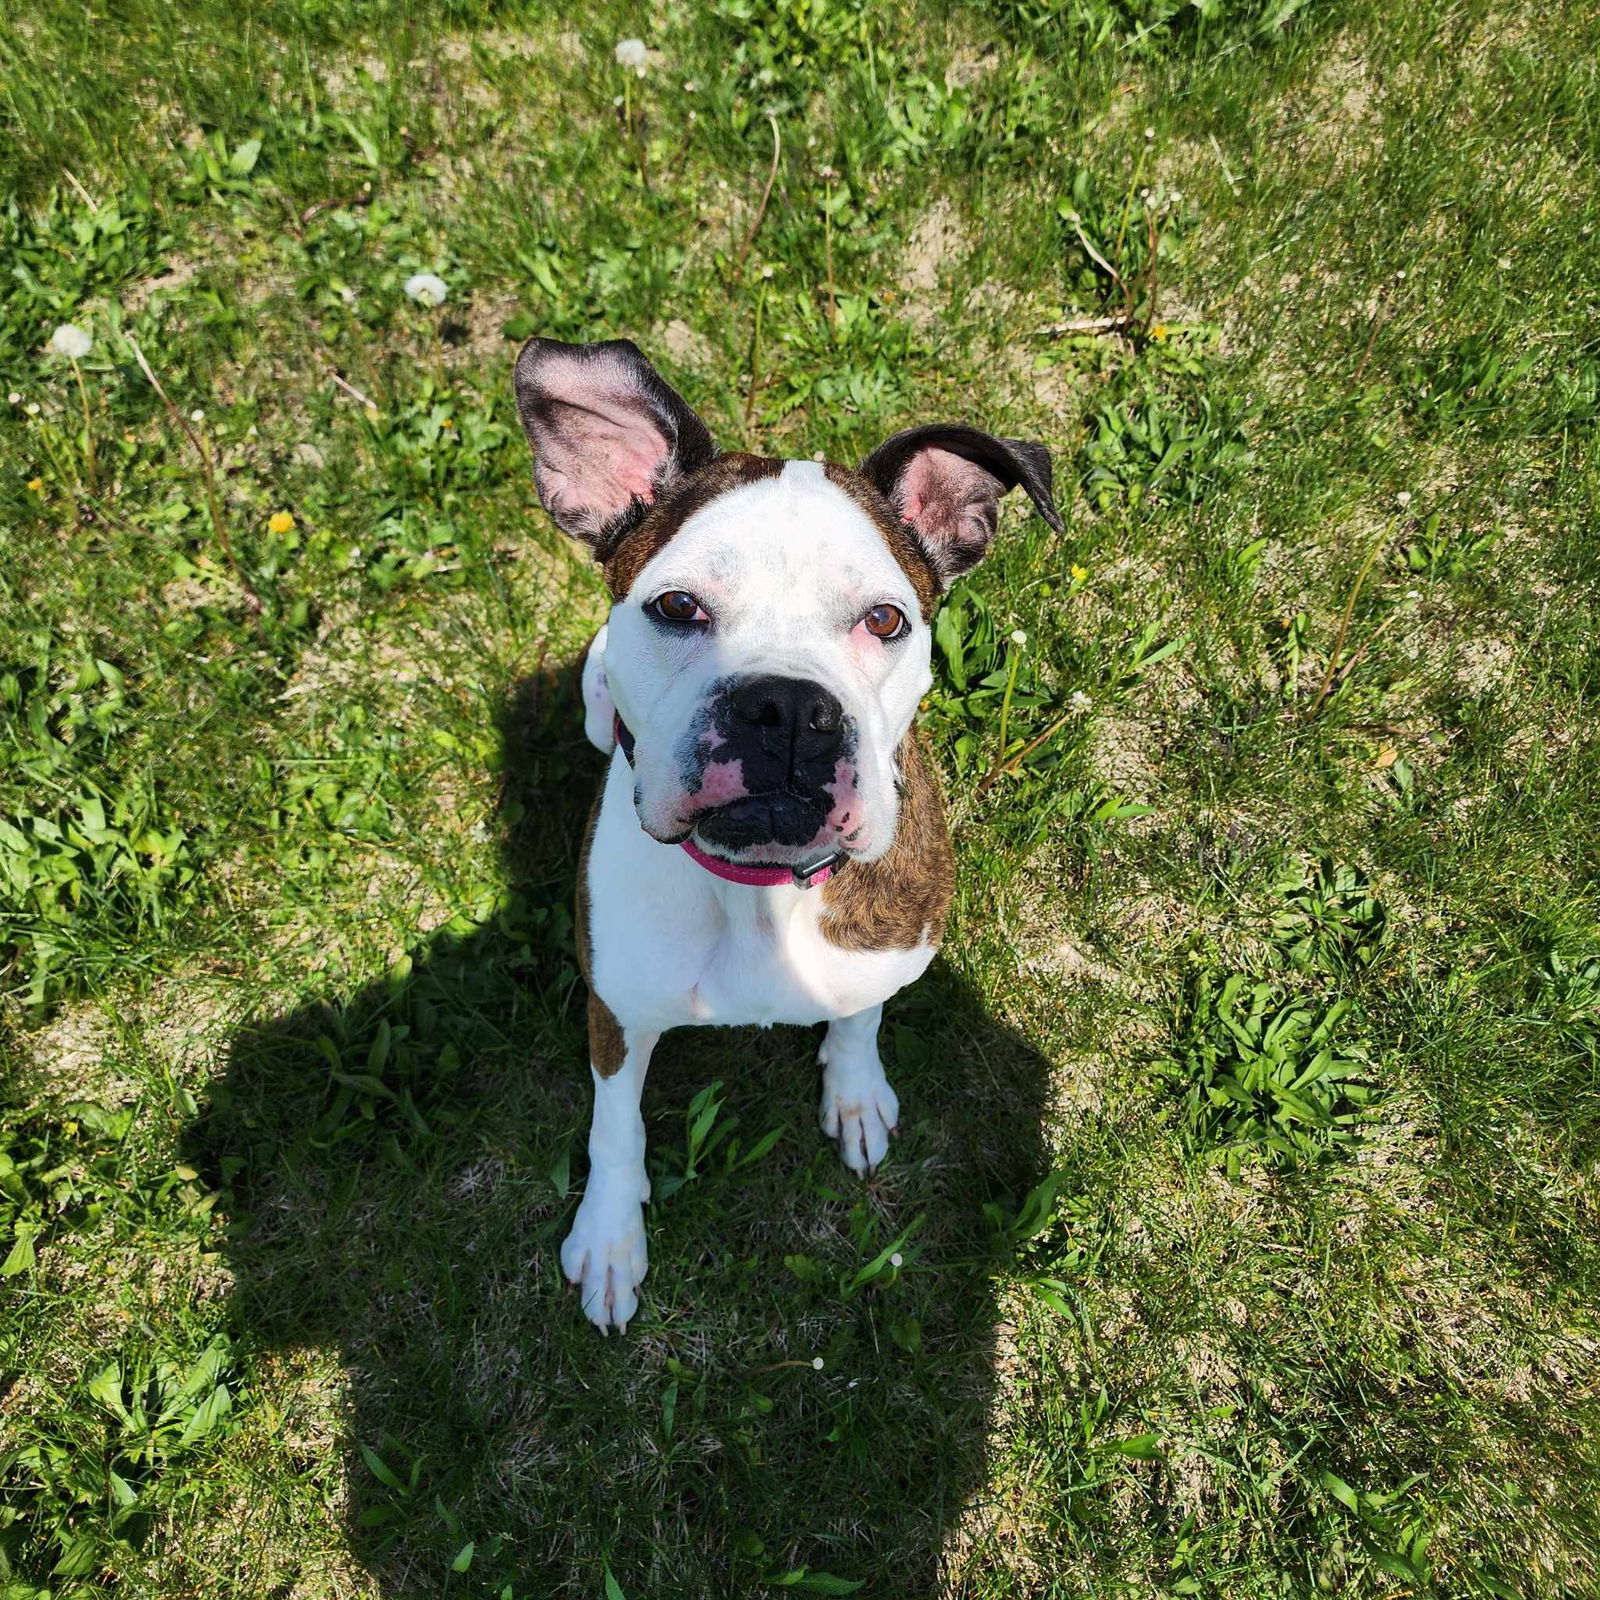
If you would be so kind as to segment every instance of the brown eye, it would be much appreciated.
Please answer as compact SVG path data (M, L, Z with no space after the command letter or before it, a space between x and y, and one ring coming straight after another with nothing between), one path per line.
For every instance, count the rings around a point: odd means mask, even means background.
M868 632L881 639L888 640L897 638L907 630L906 618L898 607L887 603L876 606L867 612L862 620Z
M695 597L687 591L668 591L650 602L647 609L663 619L673 622L686 623L708 620Z

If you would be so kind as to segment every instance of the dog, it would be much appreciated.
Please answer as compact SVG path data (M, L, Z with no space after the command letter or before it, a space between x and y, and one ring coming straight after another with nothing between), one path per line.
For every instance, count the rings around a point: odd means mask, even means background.
M665 1029L684 1025L824 1024L820 1124L853 1172L869 1175L884 1158L900 1109L876 1048L883 1003L922 974L938 949L954 888L954 860L941 797L913 720L931 684L931 623L942 592L984 557L995 535L1000 497L1020 485L1046 523L1060 533L1047 449L961 425L921 426L891 437L856 469L718 450L705 423L626 339L577 346L535 336L519 350L513 384L542 506L601 566L614 604L586 655L582 676L586 736L611 759L581 853L576 939L586 981L593 1094L589 1177L560 1261L594 1325L626 1331L648 1266L643 1210L650 1194L640 1096L652 1050Z

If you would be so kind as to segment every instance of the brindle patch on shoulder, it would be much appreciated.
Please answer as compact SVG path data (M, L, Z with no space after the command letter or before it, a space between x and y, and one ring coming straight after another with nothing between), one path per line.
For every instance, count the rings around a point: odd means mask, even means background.
M623 1031L614 1014L591 986L587 1007L589 1051L592 1067L601 1078L608 1078L621 1068L625 1055L625 1041ZM590 900L588 884L588 868L604 790L602 785L591 808L581 848L575 898L575 938L579 967L587 982L591 983L592 953L590 934Z
M633 531L629 532L604 560L604 574L614 599L624 598L644 567L677 534L688 519L719 496L743 485L779 475L787 463L781 459L731 452L718 457L662 498Z
M899 753L901 802L894 839L887 853L872 863L853 862L822 884L823 908L820 925L825 938L841 948L864 951L914 948L925 943L938 944L942 938L955 883L954 857L940 794L920 738L913 730L902 743Z
M829 462L824 469L826 478L853 499L870 518L893 556L906 574L917 596L923 620L931 623L942 589L940 577L928 556L882 494L861 475Z

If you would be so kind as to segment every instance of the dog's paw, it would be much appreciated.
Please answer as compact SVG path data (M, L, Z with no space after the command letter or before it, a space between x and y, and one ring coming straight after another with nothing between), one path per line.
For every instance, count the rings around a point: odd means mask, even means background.
M897 1096L875 1059L869 1067L845 1068L825 1060L819 1121L823 1132L838 1143L842 1160L854 1172L867 1176L880 1164L888 1150L889 1141L898 1124L899 1109Z
M561 1249L561 1265L567 1281L578 1289L584 1314L605 1334L612 1326L623 1332L638 1309L638 1287L647 1273L648 1259L641 1202L608 1186L591 1187L580 1204L574 1224Z

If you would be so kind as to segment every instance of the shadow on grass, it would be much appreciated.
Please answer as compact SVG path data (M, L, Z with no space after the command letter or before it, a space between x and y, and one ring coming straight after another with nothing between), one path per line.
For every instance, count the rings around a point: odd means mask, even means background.
M570 670L518 684L507 704L502 818L508 899L492 925L436 933L385 982L247 1028L192 1136L193 1157L226 1196L241 1348L338 1347L349 1378L349 1542L386 1595L601 1595L608 1566L627 1597L748 1592L803 1567L809 1591L920 1594L936 1586L953 1526L982 1484L997 1321L991 1274L1002 1246L986 1204L1010 1216L1045 1169L1039 1131L1045 1064L942 964L888 1007L883 1051L902 1103L902 1132L879 1179L864 1186L815 1129L817 1030L679 1030L657 1050L644 1102L658 1202L648 1212L652 1260L639 1318L625 1338L602 1340L561 1285L556 1253L582 1185L589 1094L569 910L579 842L600 759L581 740L575 680ZM687 1105L717 1079L723 1104L694 1176L687 1178ZM905 1263L860 1279L894 1245Z

